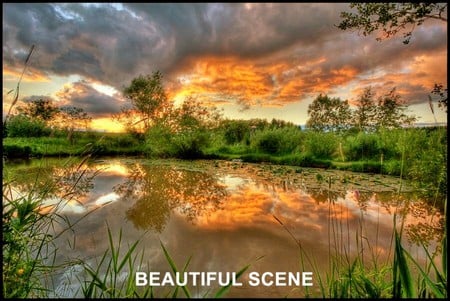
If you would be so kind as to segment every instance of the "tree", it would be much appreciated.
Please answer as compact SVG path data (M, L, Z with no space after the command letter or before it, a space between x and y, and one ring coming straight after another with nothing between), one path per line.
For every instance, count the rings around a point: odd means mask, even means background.
M444 88L442 84L435 84L433 89L431 93L436 95L439 97L438 104L439 102L439 107L447 113L447 106L448 92L448 88Z
M53 103L50 99L37 99L27 103L25 105L17 107L17 110L19 113L31 118L41 120L47 123L56 117L60 109L55 105Z
M130 85L123 90L124 95L131 103L131 108L123 107L120 115L115 117L122 121L130 132L146 132L150 126L160 121L163 121L169 115L171 108L171 104L168 100L162 84L162 75L158 70L150 75L144 76L139 76L133 79Z
M81 108L73 106L67 106L60 109L59 120L61 124L68 132L67 139L73 144L73 135L75 130L87 129L92 118Z
M353 122L356 127L361 131L366 131L374 129L377 122L377 107L373 97L375 97L371 87L367 87L362 93L359 97L357 101L356 109L353 114Z
M319 131L340 131L349 127L350 126L349 121L350 121L351 113L348 102L347 100L343 101L339 98L329 98L326 94L324 97L321 93L308 107L308 112L309 118L307 121L306 126L314 130Z
M358 29L365 36L369 35L378 29L384 31L384 38L388 38L394 36L400 31L404 31L404 44L409 44L410 39L416 26L422 25L426 20L435 19L447 22L446 14L447 8L447 3L355 3L351 3L349 8L356 8L359 13L341 12L342 21L337 27L343 30L352 29ZM447 112L447 88L444 89L443 84L435 84L434 88L431 93L439 96L439 107ZM431 109L434 113L431 98L429 95ZM383 37L377 37L377 41L382 41ZM405 28L409 25L409 29Z
M413 32L416 27L422 25L426 20L435 19L447 22L445 14L447 9L447 3L355 3L351 3L349 8L356 8L357 13L347 12L340 12L343 19L337 27L343 30L352 29L356 29L365 36L369 35L375 31L382 30L384 36L376 38L378 41L395 36L398 32L403 32L404 44L409 44Z
M216 108L212 107L207 107L203 105L199 102L193 97L187 97L180 106L171 110L170 119L169 121L173 130L177 132L189 130L210 129L218 126L221 117L219 113Z
M412 116L409 116L405 114L406 107L402 101L400 95L396 93L396 89L395 88L385 95L378 98L378 103L376 113L377 124L377 128L398 128L405 125L409 125L416 121L416 117Z

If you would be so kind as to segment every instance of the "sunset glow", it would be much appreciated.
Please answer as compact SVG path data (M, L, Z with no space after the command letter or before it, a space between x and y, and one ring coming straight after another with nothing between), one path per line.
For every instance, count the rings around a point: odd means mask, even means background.
M378 95L384 94L395 87L406 103L412 105L412 113L418 117L418 122L433 122L433 115L421 105L426 103L435 83L447 84L447 25L437 20L429 20L415 29L410 44L404 46L401 35L378 42L375 36L362 36L355 32L339 30L335 25L340 22L340 12L350 10L347 3L293 3L273 4L263 3L241 4L206 3L200 4L104 4L95 5L51 3L31 4L3 3L3 87L3 117L14 99L8 92L16 88L31 45L36 45L21 82L19 100L24 102L41 97L53 99L58 105L73 105L83 108L93 119L92 128L101 131L123 131L120 125L110 119L126 102L121 93L134 77L160 70L164 77L164 85L169 98L179 104L187 97L193 97L207 105L222 109L225 117L242 119L255 118L279 118L299 124L306 124L306 106L321 93L353 102L365 87L372 86ZM438 122L446 121L446 113L437 109L436 116ZM33 22L24 22L32 18Z

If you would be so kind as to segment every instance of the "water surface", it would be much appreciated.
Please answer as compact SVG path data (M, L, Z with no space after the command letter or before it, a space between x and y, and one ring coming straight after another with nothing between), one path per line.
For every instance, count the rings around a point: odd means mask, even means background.
M248 272L291 272L314 271L310 263L301 264L299 253L301 247L315 267L324 272L328 267L330 255L340 254L352 257L362 250L364 258L377 258L381 264L392 257L393 213L405 220L403 239L405 246L420 261L426 256L416 242L424 241L434 247L442 235L444 218L439 211L410 192L407 183L402 182L402 192L398 194L399 179L387 176L236 162L216 161L185 161L106 158L81 162L74 159L46 159L6 164L3 179L14 179L11 194L17 196L33 189L38 192L45 188L50 191L41 210L50 211L59 203L58 211L66 216L75 226L58 240L58 261L63 262L69 258L79 258L94 264L108 247L108 226L116 239L121 229L123 236L123 246L140 239L139 250L144 250L145 265L135 269L165 272L171 270L160 247L162 242L180 269L192 254L189 271L236 272L251 262L251 266L241 279L243 287L233 287L226 297L304 297L304 287L248 286ZM55 296L72 296L78 289L75 279L80 270L72 266L56 277ZM208 287L191 287L191 292L196 296L203 296ZM313 276L312 292L318 292L317 277ZM164 293L172 288L160 288L155 292ZM211 292L217 291L217 287L210 287ZM70 200L61 205L61 199Z

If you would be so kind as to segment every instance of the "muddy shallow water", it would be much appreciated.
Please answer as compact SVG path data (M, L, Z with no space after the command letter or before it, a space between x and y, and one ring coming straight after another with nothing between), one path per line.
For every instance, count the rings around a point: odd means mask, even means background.
M144 250L144 264L134 269L141 271L167 272L171 270L160 247L162 242L180 269L192 255L187 271L196 272L236 272L248 264L252 264L239 280L244 285L232 287L226 297L304 297L306 287L280 284L249 286L250 274L311 272L316 268L323 273L327 270L331 254L354 256L363 249L364 257L376 256L381 263L392 257L393 214L404 218L404 245L419 261L425 257L424 251L414 243L420 240L434 246L442 235L443 215L415 195L407 183L394 177L350 172L225 161L199 161L149 160L130 158L106 158L83 162L71 162L67 159L48 159L6 164L3 178L14 179L12 194L19 195L32 187L51 186L55 188L51 197L47 197L43 209L49 211L63 199L70 200L57 209L72 222L80 221L57 241L59 250L57 260L62 262L68 258L80 258L94 265L108 247L108 227L116 238L122 230L122 246L140 239L138 250ZM73 296L78 289L76 277L82 275L78 266L64 269L55 279L54 296ZM202 296L209 291L209 295L217 291L218 285L209 287L198 285L190 287L193 296ZM299 253L301 247L312 263L301 264ZM312 276L313 285L308 291L318 293L317 273ZM156 295L170 291L174 288L168 286L155 288ZM130 275L123 273L121 277L126 280Z

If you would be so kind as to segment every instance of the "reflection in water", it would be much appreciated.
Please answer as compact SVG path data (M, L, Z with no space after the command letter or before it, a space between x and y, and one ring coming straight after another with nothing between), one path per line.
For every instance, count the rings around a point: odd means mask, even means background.
M93 181L101 170L86 164L87 158L82 159L74 158L65 160L46 159L31 161L29 160L12 170L8 169L3 173L3 182L8 182L12 184L8 186L12 198L26 197L29 195L38 200L43 200L40 208L40 212L45 214L54 211L65 213L71 212L84 213L88 211L86 203L94 187Z
M347 186L343 183L320 186L310 181L316 181L316 170L310 172L312 180L307 178L308 170L304 169L302 173L288 173L285 178L269 174L267 165L252 165L240 164L238 168L227 168L203 161L188 163L117 159L108 161L86 163L80 167L79 163L70 166L47 164L45 171L36 171L33 166L9 165L10 178L15 178L15 190L24 192L37 187L55 187L46 203L55 202L69 192L72 199L64 209L66 214L74 216L92 208L102 207L77 226L77 252L82 256L101 256L108 244L105 226L105 220L114 232L125 227L127 240L141 239L152 270L163 271L168 266L160 251L159 240L163 241L177 263L185 262L189 255L193 255L190 271L236 271L261 255L265 255L264 259L253 265L252 270L262 272L299 271L297 246L290 235L274 218L275 215L301 244L305 251L313 256L319 266L326 271L330 254L354 254L359 251L355 237L368 251L363 255L387 258L392 255L393 215L405 219L404 236L413 246L421 242L435 246L442 236L445 216L434 207L419 199L412 193L401 193L370 190L368 185ZM279 297L288 294L291 288L243 288L230 291L230 297ZM33 174L41 174L36 181L36 176L26 179L24 169ZM72 252L64 239L60 247L68 253ZM79 190L71 192L74 183L80 183ZM150 235L142 239L142 230L152 230L144 233ZM304 296L301 291L291 297ZM349 177L360 177L349 172Z
M114 191L125 200L135 201L132 207L129 208L126 213L127 218L132 221L136 228L141 229L152 229L160 232L163 230L172 210L179 212L189 220L194 222L197 216L201 214L207 214L220 208L221 203L224 199L227 193L224 186L218 183L216 178L209 173L196 171L184 170L169 166L163 165L145 165L137 163L129 167L130 172L125 182L114 187Z

